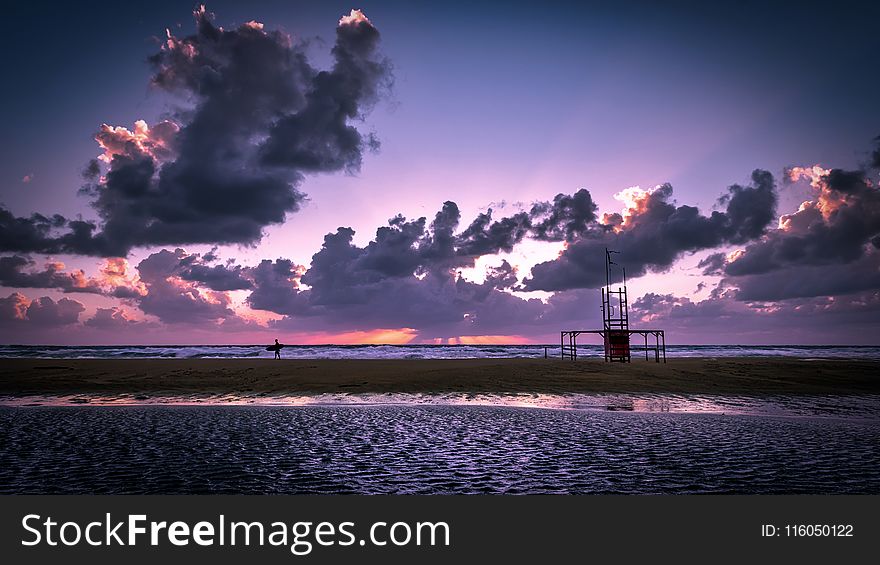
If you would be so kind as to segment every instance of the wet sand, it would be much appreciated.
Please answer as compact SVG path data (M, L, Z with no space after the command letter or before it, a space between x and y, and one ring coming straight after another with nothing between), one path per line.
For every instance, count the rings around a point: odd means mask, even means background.
M667 364L639 361L628 365L607 364L599 360L562 361L557 359L380 360L167 359L63 360L0 359L0 396L8 398L73 395L128 396L138 398L163 397L207 397L226 396L257 397L295 395L386 393L536 394L611 393L731 394L749 396L788 395L880 395L880 361L856 360L815 360L791 358L718 358L710 359L670 359Z
M523 409L493 406L381 405L365 409L355 406L313 406L303 410L282 406L207 406L0 407L0 494L700 494L880 494L880 420L861 420L723 416L719 414L665 414Z

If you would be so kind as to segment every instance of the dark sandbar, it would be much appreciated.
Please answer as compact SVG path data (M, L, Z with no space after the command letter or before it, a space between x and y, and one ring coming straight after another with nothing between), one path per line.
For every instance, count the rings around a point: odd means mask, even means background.
M563 361L556 359L373 360L170 359L56 360L0 359L0 396L13 397L68 395L191 396L238 395L242 396L297 395L344 393L528 393L551 394L588 393L642 393L776 395L782 394L831 395L880 394L880 361L860 360L808 360L793 358L734 358L700 359L670 359L666 365L642 361L627 365L607 364L599 360Z

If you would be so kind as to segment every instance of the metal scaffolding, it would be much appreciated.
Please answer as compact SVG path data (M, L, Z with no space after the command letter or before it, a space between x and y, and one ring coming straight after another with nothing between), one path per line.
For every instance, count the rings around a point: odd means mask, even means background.
M619 253L605 249L606 284L601 290L601 305L604 327L600 330L561 330L560 341L561 358L566 359L577 359L577 339L580 334L597 334L602 337L604 345L604 357L606 362L631 362L633 350L644 350L646 360L650 360L649 353L653 352L655 362L666 362L665 335L664 330L654 329L633 330L629 328L628 303L625 268L613 261L612 254ZM644 347L635 346L631 343L633 335L640 335L644 340ZM612 284L619 269L620 275L619 287L614 288ZM649 336L653 338L653 344L649 343Z

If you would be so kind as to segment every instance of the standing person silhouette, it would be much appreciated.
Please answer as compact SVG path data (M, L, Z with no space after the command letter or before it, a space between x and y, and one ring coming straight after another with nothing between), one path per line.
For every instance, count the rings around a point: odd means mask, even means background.
M277 359L281 359L280 351L281 347L277 338L275 340L275 354L274 358Z

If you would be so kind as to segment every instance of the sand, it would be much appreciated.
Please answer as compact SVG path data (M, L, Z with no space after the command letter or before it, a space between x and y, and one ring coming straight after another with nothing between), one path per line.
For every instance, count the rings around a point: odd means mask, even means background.
M854 360L814 360L790 358L715 358L707 359L671 359L665 364L641 361L630 364L608 364L598 360L563 361L555 359L376 360L166 359L72 360L0 359L0 397L83 395L123 395L145 398L155 397L312 395L347 393L536 393L540 394L613 393L733 394L763 396L785 394L824 395L851 395L880 394L880 361Z

